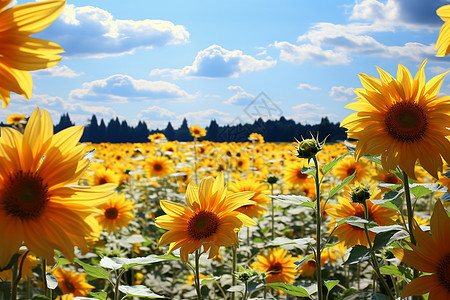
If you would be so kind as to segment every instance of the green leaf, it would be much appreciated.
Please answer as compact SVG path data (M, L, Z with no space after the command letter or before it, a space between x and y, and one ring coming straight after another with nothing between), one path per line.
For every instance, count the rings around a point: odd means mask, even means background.
M339 157L326 164L322 167L322 172L324 176L328 171L329 171L341 160L345 157L349 155L351 155L354 153L348 152Z
M379 165L382 165L381 161L379 156L367 155L369 154L362 156L363 157Z
M364 224L367 224L368 228L373 227L378 225L374 222L375 221L369 220L355 216L350 216L345 218L345 223L346 223L353 226L364 229Z
M200 285L202 285L216 281L220 280L221 276L217 276L219 277L207 278L200 279Z
M99 267L93 266L90 265L85 263L78 259L75 259L75 262L81 265L84 270L85 270L87 274L94 278L100 278L109 280L109 272Z
M55 264L50 271L50 272L54 270L56 268L63 265L71 264L71 262L65 258L61 257L58 257L56 262Z
M357 170L355 170L353 174L345 178L339 185L335 187L329 192L328 199L332 198L334 195L349 183L351 182L356 175Z
M301 169L302 174L313 175L311 176L315 177L316 171L316 170L315 166L310 166L312 167L302 167L302 171Z
M307 291L307 290L302 287L298 286L289 285L284 283L269 283L265 285L275 289L283 291L291 295L296 296L303 297L307 297L311 299L311 297Z
M330 281L325 281L324 283L328 290L328 292L332 292L331 291L339 282L339 280L328 280Z
M148 255L150 256L143 257L133 258L107 257L103 257L100 262L99 265L102 267L109 269L127 269L134 266L141 265L148 265L153 263L160 262L165 260L167 259L159 258L154 255Z
M399 191L390 191L384 194L381 200L371 200L373 204L375 204L388 208L396 210L401 206L403 200L402 197L404 191L403 190L403 189Z
M413 275L411 271L411 269L401 265L397 266L391 265L386 265L381 267L380 266L380 270L381 274L392 275L398 276L406 280L411 280L413 279Z
M313 258L313 254L311 254L298 261L294 262L295 265L296 263L296 265L295 269L297 270L299 268L304 264Z
M162 255L156 256L156 258L164 260L179 260L177 261L181 260L181 258L173 255L174 254L168 254L166 255Z
M103 300L107 300L107 293L102 291L103 292L94 293L96 292L88 292L89 294L90 295L94 297L96 299Z
M272 241L267 244L267 246L279 246L292 245L305 246L310 244L315 243L315 239L311 238L291 239L283 237L277 237Z
M129 297L133 297L152 298L165 298L165 297L154 293L147 287L143 285L128 286L124 285L119 285L119 290L124 293Z
M311 199L305 196L297 195L284 195L272 196L270 195L268 196L277 200L285 203L290 204L306 207L315 208L315 202Z
M368 248L362 245L357 245L352 248L349 255L348 259L342 265L346 265L358 263L369 259L369 253L374 252L388 244L391 240L392 236L400 230L391 230L389 231L383 232L376 234L373 244L372 251Z
M410 189L411 193L415 195L416 199L420 199L419 198L431 193L436 192L445 192L447 191L447 187L445 187L437 183L433 183L429 184L412 184L410 185Z

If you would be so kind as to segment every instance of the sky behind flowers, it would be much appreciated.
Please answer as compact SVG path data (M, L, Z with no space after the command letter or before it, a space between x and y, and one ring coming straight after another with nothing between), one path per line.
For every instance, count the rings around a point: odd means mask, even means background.
M68 113L76 124L85 125L93 114L107 120L116 116L134 125L140 120L146 121L151 129L164 128L169 120L176 128L185 117L190 125L207 126L212 118L220 124L251 122L258 116L278 118L282 115L298 122L316 124L326 115L332 122L339 122L350 113L344 106L355 98L353 89L361 86L357 74L364 73L378 77L376 66L396 75L397 64L404 64L414 75L424 58L428 59L426 70L427 79L449 70L449 58L436 58L434 48L442 22L435 12L437 8L449 2L441 0L370 0L348 1L327 0L315 1L205 1L91 0L68 0L63 13L49 28L34 36L59 43L66 51L60 64L50 69L32 72L34 83L33 96L29 102L13 93L10 106L0 111L0 118L4 123L8 114L19 113L30 115L36 106L48 109L56 122L61 113ZM254 100L261 92L265 103L271 105L271 110L254 108L262 103ZM449 94L450 87L447 79L441 90L441 94ZM17 1L12 4L26 3L31 1Z

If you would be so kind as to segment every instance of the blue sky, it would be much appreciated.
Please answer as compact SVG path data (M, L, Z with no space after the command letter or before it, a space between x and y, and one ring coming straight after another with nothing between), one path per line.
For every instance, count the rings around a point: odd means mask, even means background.
M414 75L423 60L428 59L426 70L427 80L450 69L449 58L435 58L434 44L443 23L435 13L437 8L450 2L442 0L371 0L345 1L330 0L310 1L298 0L262 1L210 1L88 0L68 0L63 13L50 27L34 36L59 43L65 50L61 63L51 69L32 72L34 82L33 95L29 102L13 94L10 106L0 112L1 121L5 121L8 114L16 113L29 114L38 106L51 112L54 122L58 122L60 114L68 113L76 124L85 125L93 114L107 120L116 116L132 125L144 120L151 129L164 128L169 120L176 128L185 117L190 125L207 126L212 118L220 124L251 122L258 117L278 119L281 115L299 122L315 124L324 116L337 123L352 112L344 107L356 97L352 89L362 87L357 73L364 73L378 77L376 65L395 76L398 64L404 64ZM450 86L447 78L441 89L441 94L449 94ZM19 4L31 1L14 1Z

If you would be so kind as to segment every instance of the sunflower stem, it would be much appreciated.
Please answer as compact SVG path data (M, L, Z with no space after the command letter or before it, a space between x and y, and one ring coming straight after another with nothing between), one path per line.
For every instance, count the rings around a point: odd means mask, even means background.
M315 178L316 192L316 273L318 300L322 300L323 298L322 288L321 263L321 218L320 191L319 170L319 166L316 155L312 156L315 166L315 175L314 180Z
M42 258L42 273L44 288L44 295L47 296L48 294L47 282L46 277L46 259L44 258Z
M236 279L235 275L237 268L237 249L236 245L233 245L232 248L232 285L233 286L237 285L236 284ZM232 292L231 295L231 300L234 300L235 298L235 292Z
M275 236L274 229L274 198L271 198L271 238L273 241ZM271 191L273 196L273 183L271 186Z
M369 234L368 230L367 223L364 223L364 228L365 232L368 242L370 251L370 255L372 263L373 270L374 270L381 284L386 291L390 300L394 300L395 299L393 296L389 286L388 285L379 270L379 266L375 254ZM369 220L369 217L367 205L366 201L364 199L363 203L364 207L365 220ZM375 293L375 284L373 287Z
M200 251L198 248L195 252L195 283L197 295L198 300L202 300L201 288L200 284L199 261L200 255Z

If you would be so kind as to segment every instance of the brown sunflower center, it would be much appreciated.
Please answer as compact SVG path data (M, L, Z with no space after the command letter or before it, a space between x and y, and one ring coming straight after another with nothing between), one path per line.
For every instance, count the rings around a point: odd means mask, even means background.
M113 220L117 219L118 213L118 212L117 208L114 207L110 207L105 210L104 214L107 219Z
M346 170L347 176L353 175L353 174L357 168L355 167L350 167Z
M69 293L73 293L75 292L75 288L73 284L72 283L68 281L64 281L64 284L66 288L69 292Z
M206 211L200 211L191 218L188 223L188 232L190 236L194 239L199 240L206 238L210 236L216 232L219 226L219 220L216 214Z
M161 164L157 163L156 162L153 166L153 169L156 171L161 171L163 168Z
M243 163L243 161L238 161L237 165L239 166L237 167L242 167Z
M107 179L104 177L102 177L98 179L98 183L99 185L103 184L108 183Z
M296 173L297 178L301 180L307 180L305 179L309 176L306 174L304 174L300 171L302 170L298 170Z
M448 254L441 262L438 267L437 270L436 274L439 279L440 282L447 290L450 294L450 254Z
M275 263L271 265L270 266L268 270L268 272L272 273L273 274L278 274L282 272L283 268L283 266L278 262L276 263Z
M394 139L405 142L413 142L422 139L424 135L428 125L427 117L422 107L415 103L407 102L398 102L390 107L385 120L385 124L388 132Z
M4 180L4 187L0 195L0 203L7 214L24 220L33 220L41 216L49 200L48 189L48 185L44 183L42 178L37 173L28 171L28 172L19 171L19 172L12 173Z

